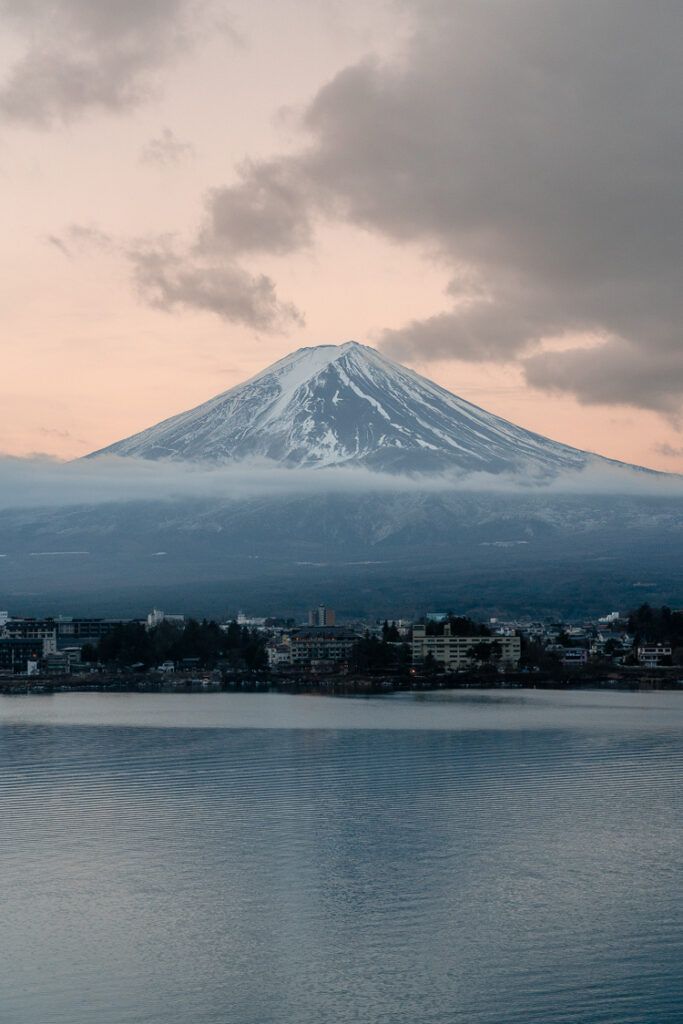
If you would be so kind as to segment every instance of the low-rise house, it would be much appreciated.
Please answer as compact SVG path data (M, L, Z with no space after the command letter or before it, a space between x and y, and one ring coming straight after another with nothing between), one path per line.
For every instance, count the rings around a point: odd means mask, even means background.
M566 626L565 632L572 642L576 642L585 641L588 637L588 631L585 627L579 626Z
M70 674L72 666L72 661L68 652L63 651L47 654L43 660L43 664L44 670L47 675L66 675Z
M269 645L266 649L266 653L268 661L269 668L276 669L285 666L290 666L292 663L292 652L289 644L282 643Z
M609 660L616 664L620 664L627 655L631 653L632 647L632 639L626 634L612 631L608 629L600 629L591 643L590 650L591 657Z
M562 665L567 667L587 665L589 654L588 650L582 647L569 647L563 649L561 660Z
M649 668L655 668L665 664L669 663L672 655L672 646L665 644L657 643L655 644L646 644L642 645L637 648L637 658L639 663Z

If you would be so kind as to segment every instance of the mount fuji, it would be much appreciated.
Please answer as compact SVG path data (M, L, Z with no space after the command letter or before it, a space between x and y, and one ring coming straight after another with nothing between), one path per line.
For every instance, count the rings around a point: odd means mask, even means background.
M471 472L552 474L560 471L581 469L596 457L532 433L471 404L371 348L352 341L344 344L299 349L245 382L188 411L92 454L211 463L264 457L287 467L312 468L351 466L392 473L430 473L448 470Z
M57 506L0 511L0 605L21 612L141 615L151 606L179 608L193 614L225 614L246 606L263 614L297 613L324 600L344 614L412 615L434 606L475 614L582 614L651 603L683 604L683 489L675 478L619 463L544 438L480 409L366 346L351 343L300 349L250 379L201 405L92 454L69 468L88 485L93 500L74 498ZM127 486L142 476L147 490Z

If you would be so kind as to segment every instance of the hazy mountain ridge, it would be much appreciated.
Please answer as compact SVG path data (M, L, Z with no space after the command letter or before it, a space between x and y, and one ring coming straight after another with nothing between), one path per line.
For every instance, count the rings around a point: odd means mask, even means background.
M680 500L608 496L376 493L285 496L228 502L208 498L174 503L136 502L72 508L6 512L0 515L0 565L0 606L61 610L141 612L154 600L203 613L242 606L273 612L300 608L323 598L343 608L408 614L437 604L499 613L596 610L636 606L646 599L677 604L683 583L683 511Z

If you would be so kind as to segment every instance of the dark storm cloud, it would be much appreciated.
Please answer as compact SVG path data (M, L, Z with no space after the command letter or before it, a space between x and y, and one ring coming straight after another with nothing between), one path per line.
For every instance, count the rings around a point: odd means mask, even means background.
M309 142L299 155L246 167L238 185L215 192L211 201L213 234L223 245L286 252L308 244L312 215L349 220L393 240L417 243L453 269L452 308L384 336L383 347L400 357L517 360L540 338L582 330L610 338L603 348L534 356L523 365L535 385L576 393L581 400L642 405L668 412L680 402L683 386L681 359L683 222L681 110L683 106L683 7L678 0L552 0L411 0L417 27L405 54L388 65L368 59L342 71L318 93L302 120Z
M196 31L198 14L206 6L203 0L53 0L0 0L0 11L6 26L25 40L24 52L0 84L0 110L6 118L45 127L56 121L67 121L93 110L119 111L133 107L145 99L154 85L154 73L166 62L176 57L189 46Z

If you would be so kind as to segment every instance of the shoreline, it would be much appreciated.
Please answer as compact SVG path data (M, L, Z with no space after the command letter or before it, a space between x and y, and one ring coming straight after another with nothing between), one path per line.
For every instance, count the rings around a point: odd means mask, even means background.
M501 677L467 675L420 677L363 676L279 677L254 675L217 680L207 676L175 677L171 680L118 675L80 677L0 677L0 696L43 696L81 692L165 694L244 693L273 693L346 697L389 695L404 692L414 693L443 690L506 690L529 689L566 691L575 690L609 690L626 692L661 691L683 692L683 670L665 669L657 673L637 671L626 673L568 675L554 676L526 673Z

